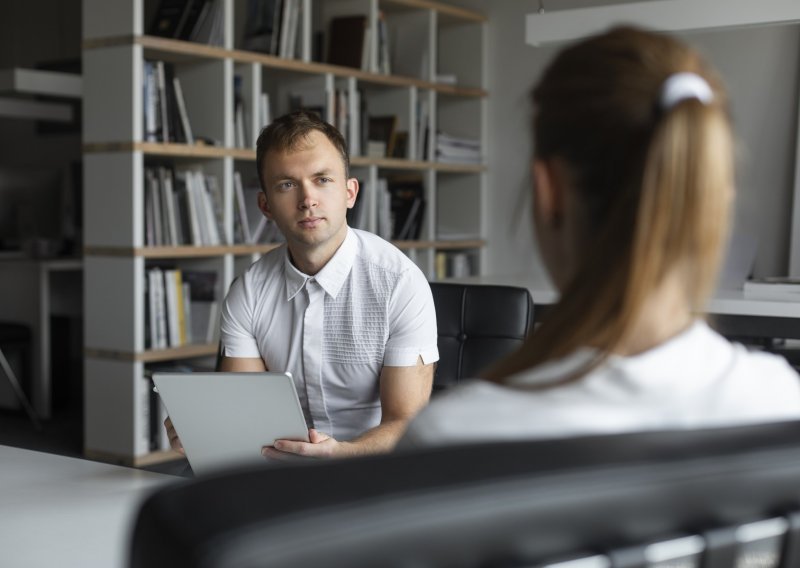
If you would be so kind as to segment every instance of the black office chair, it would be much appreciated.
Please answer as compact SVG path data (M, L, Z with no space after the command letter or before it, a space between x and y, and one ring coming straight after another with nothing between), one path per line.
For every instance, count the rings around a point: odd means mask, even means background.
M654 432L460 446L388 455L239 470L168 486L148 498L137 514L129 556L131 568L156 566L221 568L326 566L330 567L535 567L578 557L594 558L584 566L623 568L681 566L707 568L760 567L800 567L800 421L692 431ZM696 563L677 563L674 556L695 557Z
M16 375L10 365L5 355L4 350L14 349L21 354L22 364L22 372L29 377L31 376L31 345L32 339L30 329L26 326L18 323L0 322L0 368L7 378L20 404L37 430L41 430L41 425L35 412Z
M463 379L476 378L479 372L519 347L524 341L532 327L534 316L534 305L528 290L520 287L489 285L473 285L442 283L432 283L431 287L437 316L439 360L434 380L434 391L442 390L457 384Z

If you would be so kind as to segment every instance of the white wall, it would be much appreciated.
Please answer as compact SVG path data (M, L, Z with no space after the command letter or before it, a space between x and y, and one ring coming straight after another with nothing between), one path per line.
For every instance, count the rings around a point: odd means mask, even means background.
M684 35L685 39L702 50L722 74L728 85L733 104L733 114L740 142L739 189L736 216L736 231L758 235L760 247L755 267L755 275L779 275L787 272L797 112L800 63L800 25L781 26L698 32ZM486 272L490 274L510 274L541 269L530 231L530 198L528 168L531 145L528 129L530 117L529 91L558 48L551 46L535 48L525 44L525 15L537 9L537 2L462 0L459 4L477 9L488 15L489 115L490 168L488 226L489 251ZM560 0L558 9L589 5L588 0ZM545 8L551 9L553 0L545 0Z

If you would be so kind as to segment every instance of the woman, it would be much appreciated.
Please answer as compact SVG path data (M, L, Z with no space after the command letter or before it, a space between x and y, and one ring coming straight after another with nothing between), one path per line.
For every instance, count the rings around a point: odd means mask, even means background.
M697 316L713 288L733 199L732 137L725 94L719 79L698 54L674 38L631 28L619 28L576 44L557 55L533 92L535 153L532 166L536 236L545 264L562 298L521 349L489 371L484 378L438 397L412 422L401 446L498 439L550 437L645 430L715 426L800 417L800 379L783 359L769 354L749 352L717 335Z

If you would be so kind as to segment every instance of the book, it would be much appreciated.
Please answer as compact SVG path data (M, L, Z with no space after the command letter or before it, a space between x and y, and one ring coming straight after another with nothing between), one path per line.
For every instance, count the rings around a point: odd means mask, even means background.
M197 24L205 6L209 3L210 0L190 0L188 3L178 27L175 38L176 37L183 40L188 40Z
M192 132L191 125L189 120L182 89L181 84L178 77L173 77L173 87L177 110L180 120L186 144L193 145L194 143L194 138Z
M192 172L178 172L175 177L181 179L181 186L184 192L191 237L191 244L197 246L202 246L204 241L202 228L200 222L199 207L194 189L194 176Z
M152 35L171 38L178 37L178 32L183 21L185 21L187 12L193 0L161 0L157 8L154 16L147 31L148 35Z
M160 123L161 127L159 139L160 142L169 142L170 138L169 124L168 105L164 61L155 61L158 98L158 111L160 115Z
M277 2L276 0L248 0L247 9L247 17L245 28L243 43L245 49L265 53L270 53L272 42L272 37L275 32L275 9Z
M147 142L157 142L159 131L158 118L159 114L158 107L158 99L156 73L154 63L150 61L144 61L143 70L143 107L144 129L144 137Z
M343 16L332 18L329 25L328 62L331 64L361 69L365 51L365 40L367 28L367 17L363 15L355 15L351 16Z
M170 246L177 246L182 244L178 236L176 215L172 181L172 172L165 167L159 167L158 170L161 193L162 205L161 209L164 220L163 225L165 233L164 244Z
M277 55L282 58L287 58L289 51L289 45L290 27L295 4L295 0L284 0L283 4L284 4L281 17L279 32L279 45Z
M216 334L216 330L218 314L218 303L216 290L218 277L216 272L211 270L183 270L183 279L189 286L190 319L191 327L190 335L194 343L212 343Z
M272 122L269 94L268 93L261 93L259 100L259 123L262 130ZM255 139L254 142L255 145Z
M155 229L156 220L155 217L155 205L153 201L154 197L152 170L145 168L145 199L144 203L145 223L145 246L156 246Z
M369 142L382 142L384 146L384 155L379 157L387 157L392 155L394 150L394 144L396 140L396 130L398 119L396 115L388 115L384 116L370 116L368 120L368 152L369 150ZM376 152L376 150L371 151Z
M376 186L377 222L376 232L382 239L389 240L392 238L392 224L391 197L388 188L388 180L385 178L379 178L377 188Z
M417 181L394 181L387 186L391 195L390 200L391 214L393 219L392 226L392 239L401 240L412 240L417 238L422 225L421 219L425 201L423 184L421 180Z
M177 284L180 280L180 274L178 270L174 269L166 269L163 272L166 301L166 315L168 346L173 348L181 345L180 321L179 312L183 308L178 306Z
M236 171L234 174L234 195L236 204L235 211L235 223L241 230L241 243L251 243L251 233L249 224L249 220L241 176L240 172Z
M286 57L292 59L298 58L298 31L300 24L300 15L302 7L302 0L292 0L292 9L289 24L288 38L287 41L288 45Z

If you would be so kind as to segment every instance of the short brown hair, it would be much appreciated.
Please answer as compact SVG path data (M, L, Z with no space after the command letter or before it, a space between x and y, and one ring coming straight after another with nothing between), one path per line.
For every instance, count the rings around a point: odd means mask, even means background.
M262 174L266 153L273 150L282 151L299 149L312 131L319 131L330 141L339 152L342 158L346 178L349 178L349 158L346 142L338 129L321 119L317 113L307 110L298 110L281 116L275 120L261 131L256 144L256 163L258 176L262 190L267 191Z

